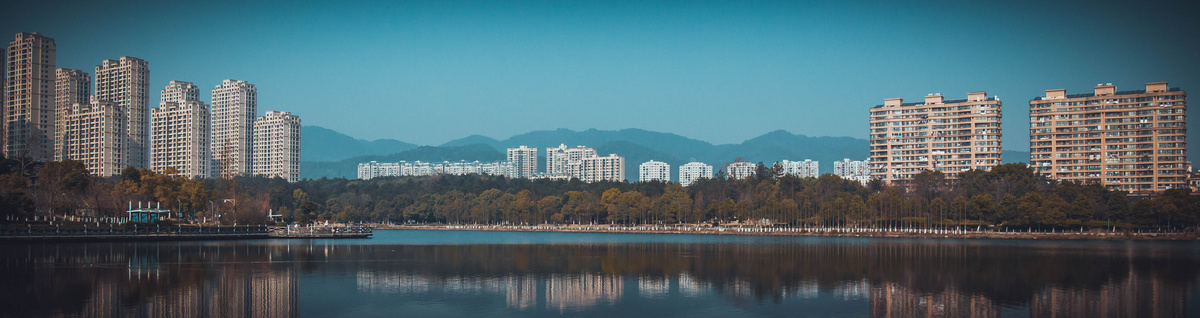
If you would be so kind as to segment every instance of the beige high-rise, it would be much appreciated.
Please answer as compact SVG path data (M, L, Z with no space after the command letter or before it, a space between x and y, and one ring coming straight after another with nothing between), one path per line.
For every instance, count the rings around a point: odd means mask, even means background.
M254 124L253 174L269 177L279 177L291 182L299 181L300 153L300 137L301 122L300 118L287 112L277 111L267 111L265 115L257 118Z
M1093 93L1067 95L1065 89L1046 90L1046 96L1030 100L1030 164L1037 172L1054 180L1101 184L1111 189L1130 191L1159 191L1171 188L1187 186L1186 131L1186 92L1176 88L1169 88L1166 82L1147 83L1144 90L1118 91L1113 84L1095 85Z
M226 79L212 90L211 121L211 145L213 159L216 163L217 176L224 177L230 177L250 174L253 168L251 163L257 103L257 91L255 86L245 81Z
M149 71L147 62L135 57L123 56L116 60L106 59L99 65L95 67L95 99L116 102L126 113L126 126L129 144L127 148L128 153L127 164L139 169L148 167L149 159L149 108L148 89Z
M926 170L942 171L948 179L956 179L961 172L972 169L989 170L1001 163L1001 101L994 97L988 97L985 92L967 93L967 99L955 100L945 100L941 94L928 94L923 102L905 103L899 98L885 99L885 104L870 108L870 176L892 184L904 186L916 175Z
M65 112L72 108L74 104L87 104L90 102L91 82L90 75L84 71L72 69L57 68L56 73L56 108L55 113L57 118L54 139L54 161L60 161L63 159L62 154L64 145L62 137L62 133L65 131L63 126L64 122L61 118L63 118Z
M129 144L126 123L127 114L118 103L103 100L93 99L90 103L82 104L76 103L62 113L64 149L63 158L82 161L92 174L102 177L117 175L127 166L128 151L125 147Z
M55 112L56 94L56 45L53 39L36 33L23 33L16 33L15 39L9 43L6 56L7 72L5 76L3 106L4 130L4 151L7 158L27 157L37 160L52 160L54 155L53 144L56 116Z
M151 110L152 134L151 169L157 172L164 172L169 166L177 169L180 175L196 178L209 177L212 170L210 146L210 115L208 106L198 99L198 88L190 82L172 81L161 92L160 106Z

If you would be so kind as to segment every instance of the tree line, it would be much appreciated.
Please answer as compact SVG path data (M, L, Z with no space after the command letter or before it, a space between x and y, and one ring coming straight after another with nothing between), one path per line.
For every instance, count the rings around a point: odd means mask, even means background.
M812 226L936 228L997 226L1026 229L1042 229L1120 227L1190 228L1200 223L1200 202L1186 189L1171 189L1152 197L1133 196L1097 185L1050 181L1023 164L1003 164L990 170L966 170L957 181L948 180L938 171L925 171L915 177L907 190L874 180L865 185L828 174L809 179L784 174L779 166L758 165L755 175L744 179L726 178L723 173L684 187L677 183L653 182L630 183L535 180L486 175L440 175L417 177L386 177L367 180L327 178L290 183L278 178L245 177L197 180L175 175L171 168L163 173L127 168L118 177L98 178L88 175L82 163L72 160L25 165L11 159L0 163L0 210L18 216L79 213L91 213L97 216L122 216L129 202L155 202L193 217L211 219L220 216L221 222L246 224L267 222L267 210L283 215L283 222L303 224L317 222L501 224L681 224L739 223L766 226Z

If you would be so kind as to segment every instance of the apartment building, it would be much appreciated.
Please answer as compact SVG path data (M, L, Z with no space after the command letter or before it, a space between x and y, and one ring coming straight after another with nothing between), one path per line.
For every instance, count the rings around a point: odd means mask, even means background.
M900 98L885 99L885 104L870 108L870 176L895 185L905 186L915 175L927 170L942 171L948 179L956 179L961 172L972 169L988 170L1001 163L1001 101L997 98L987 96L986 92L967 93L967 99L947 100L940 93L927 95L923 102L906 103Z
M152 129L151 170L161 173L170 167L177 169L181 175L193 178L202 178L209 177L212 170L211 164L210 133L210 116L208 106L203 102L195 99L189 100L174 100L165 96L159 107L152 109ZM163 90L164 95L170 94L169 87Z
M56 124L56 45L54 39L35 33L22 33L15 34L15 39L8 44L6 59L7 70L4 80L3 114L4 152L7 158L27 157L36 160L51 160L54 156L54 140Z
M1129 191L1158 191L1187 186L1186 131L1186 92L1177 88L1170 88L1166 81L1145 84L1145 90L1119 91L1112 83L1095 85L1094 92L1068 95L1065 89L1045 90L1045 96L1035 98L1029 102L1030 136L1030 164L1035 171L1053 180L1101 184L1111 189Z
M211 119L210 127L212 135L210 145L216 171L215 176L228 177L251 174L252 169L252 154L255 121L257 113L257 91L256 86L245 81L226 79L212 90Z
M516 177L521 178L532 178L538 171L538 149L522 145L517 148L507 148L507 157L508 161L513 163L516 167Z
M149 79L148 62L135 57L123 56L116 60L109 59L103 60L101 64L95 67L95 99L113 102L126 112L126 126L129 145L126 150L128 154L126 161L128 165L140 169L149 167L149 119L150 115L148 83Z
M849 158L844 158L843 160L834 162L834 174L844 179L853 180L857 181L864 185L865 185L870 181L869 168L869 161L865 160L859 161L850 160Z
M257 118L254 123L253 152L253 174L269 177L277 177L285 179L289 182L299 181L300 155L300 137L301 121L299 117L283 111L267 111L264 116Z
M801 161L794 161L784 160L780 162L784 174L796 176L802 178L815 178L819 176L819 162L808 159Z
M625 158L615 154L611 154L605 157L594 156L581 159L581 170L579 178L584 182L610 181L621 182L625 181Z
M679 167L679 181L682 186L688 186L697 180L703 178L711 179L713 176L713 167L709 165L699 162L690 162Z
M670 165L666 163L652 160L651 160L639 165L639 182L659 181L664 182L671 182L670 171Z
M94 99L87 104L76 103L62 112L64 149L62 155L66 159L80 160L92 174L102 177L117 175L128 165L127 160L129 152L126 148L129 144L126 123L127 112L117 103L105 100Z
M749 162L739 161L728 164L725 169L727 174L728 178L735 179L744 179L755 175L757 166L756 164Z
M60 119L65 115L63 113L72 108L74 104L89 104L91 97L91 79L89 74L81 70L58 68L56 71L55 133L54 134L54 160L59 161L63 160L62 154L64 145L62 137L63 127L64 122Z

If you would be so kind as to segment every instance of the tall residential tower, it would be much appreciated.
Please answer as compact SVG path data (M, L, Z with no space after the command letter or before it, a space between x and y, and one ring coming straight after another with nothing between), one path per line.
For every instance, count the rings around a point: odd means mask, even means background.
M515 165L516 169L516 177L521 178L531 178L538 170L538 149L522 145L517 148L507 148L507 159Z
M54 137L54 160L59 161L63 160L62 152L65 146L63 141L64 123L62 119L67 111L71 109L75 104L85 105L90 103L91 95L91 80L89 74L81 70L58 68L56 71L56 104L55 102L56 125Z
M1030 137L1030 164L1038 173L1055 180L1101 184L1111 189L1130 191L1158 191L1187 186L1186 131L1186 92L1176 88L1169 88L1166 82L1147 83L1144 90L1118 91L1113 84L1096 85L1092 93L1066 95L1065 89L1046 90L1046 95L1029 101Z
M9 43L6 57L7 71L5 78L3 103L4 143L4 151L7 158L27 157L37 160L52 160L54 155L53 147L56 122L56 45L54 39L35 33L22 33L16 33L15 39Z
M258 117L254 123L253 154L253 174L269 177L279 177L291 182L299 181L301 124L300 118L288 112L276 111L267 111L265 116Z
M218 172L216 176L227 177L250 174L252 170L251 165L255 118L257 113L257 91L255 86L245 81L226 79L212 90L211 141L212 156Z
M99 65L95 67L95 98L99 100L114 102L126 113L126 125L129 145L127 146L128 156L126 164L140 169L149 167L149 94L148 89L149 71L147 62L135 57L123 56L116 60L106 59Z
M967 93L967 99L947 100L940 94L928 94L923 102L905 103L899 98L885 99L885 104L870 108L870 154L871 176L892 184L905 185L916 175L926 170L942 171L948 179L956 179L961 172L971 169L988 170L1001 163L1001 103L998 98L990 97L984 92Z
M161 173L170 167L177 169L180 175L194 178L209 177L212 170L211 164L212 160L210 145L210 115L208 106L198 99L198 88L190 82L172 81L161 92L161 100L159 106L151 110L152 136L151 145L151 170Z

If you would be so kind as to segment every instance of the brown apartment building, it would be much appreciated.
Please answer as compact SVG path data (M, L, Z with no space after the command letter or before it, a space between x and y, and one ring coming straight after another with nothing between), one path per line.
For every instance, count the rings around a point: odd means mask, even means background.
M1111 84L1096 85L1093 93L1067 95L1065 89L1046 90L1046 96L1030 100L1030 164L1039 173L1054 180L1104 184L1107 188L1128 191L1159 191L1171 188L1187 186L1186 131L1186 93L1178 88L1169 88L1166 82L1147 83L1145 90L1119 91Z
M921 102L905 103L899 98L885 99L885 104L870 108L870 178L880 179L892 185L905 185L916 175L925 170L942 171L948 179L955 179L963 171L974 169L988 170L1001 163L1001 101L995 97L988 97L985 92L968 93L966 99L947 100L940 94L930 94Z

